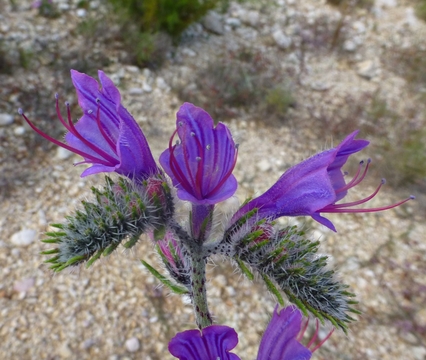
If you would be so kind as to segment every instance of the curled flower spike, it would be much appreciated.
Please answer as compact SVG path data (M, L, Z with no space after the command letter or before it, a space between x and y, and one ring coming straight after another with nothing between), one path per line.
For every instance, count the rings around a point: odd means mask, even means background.
M377 194L384 183L384 179L374 193L364 199L358 201L340 204L335 203L345 197L349 189L359 185L365 177L369 167L370 159L363 171L362 168L365 163L361 162L357 172L351 181L346 183L341 169L351 155L368 146L369 142L361 139L355 139L358 130L349 135L335 148L319 153L287 170L273 186L262 195L243 206L233 217L232 221L234 222L250 211L256 208L260 218L269 218L273 219L283 216L310 216L315 220L334 231L337 231L331 221L319 214L322 213L351 213L374 212L390 209L400 205L413 198L411 197L392 205L377 208L357 209L352 207L369 201Z
M140 128L134 119L122 105L120 93L111 80L100 70L98 74L102 88L94 78L71 69L71 77L77 93L79 104L84 113L78 122L74 125L72 121L69 104L66 102L67 112L67 120L62 117L59 107L58 95L56 95L56 110L59 119L68 132L65 137L66 144L51 137L36 127L23 113L20 108L19 112L31 127L39 134L48 140L83 157L84 161L77 164L89 163L93 165L82 173L81 177L101 172L113 172L137 179L143 179L159 171L153 158L147 142Z
M177 114L177 129L172 136L169 143L169 148L160 155L160 162L165 171L171 178L177 189L177 196L182 200L189 201L197 205L213 205L230 197L235 193L238 185L236 179L232 174L237 158L237 147L233 140L229 130L224 124L218 123L215 128L213 120L206 111L189 103L183 103ZM180 141L173 145L173 139L177 132Z

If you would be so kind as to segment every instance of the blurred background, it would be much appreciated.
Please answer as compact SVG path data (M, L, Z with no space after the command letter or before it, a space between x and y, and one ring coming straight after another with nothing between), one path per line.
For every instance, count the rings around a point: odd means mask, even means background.
M373 159L367 179L351 193L349 201L368 196L384 177L388 183L370 203L371 207L385 206L414 194L418 200L381 214L329 215L339 232L334 233L307 219L282 219L306 227L313 238L322 240L322 252L329 255L331 265L338 268L340 278L357 294L362 314L346 336L336 331L312 359L426 359L426 165L426 0L103 0L0 0L0 359L171 359L166 344L175 333L195 326L190 302L170 293L142 268L139 258L157 264L150 240L143 238L135 251L119 251L87 270L83 268L53 276L39 253L47 248L40 241L51 223L61 222L79 206L80 200L90 198L90 186L102 183L102 175L80 179L84 166L72 166L79 158L39 137L16 112L19 107L43 131L60 140L65 132L57 118L54 94L60 94L61 103L69 101L75 122L81 115L69 74L71 68L96 77L98 68L106 72L121 90L123 104L140 124L156 158L166 147L175 125L175 113L184 101L205 108L215 120L227 123L241 148L235 174L240 183L238 200L266 191L287 168L318 151L338 144L349 133L359 128L359 138L369 139L371 145L345 166L350 175L356 172L359 159ZM241 340L235 351L243 359L255 359L260 338L276 303L260 282L250 283L229 263L219 258L210 264L208 295L216 322L235 327ZM225 203L222 211L227 214L235 204ZM329 333L325 326L320 335Z

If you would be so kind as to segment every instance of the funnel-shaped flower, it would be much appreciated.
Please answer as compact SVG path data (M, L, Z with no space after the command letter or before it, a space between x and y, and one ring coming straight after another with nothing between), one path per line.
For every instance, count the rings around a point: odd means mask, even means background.
M71 77L77 93L79 104L84 114L74 126L71 117L69 105L67 102L67 121L64 120L59 110L58 96L56 96L56 108L59 119L68 131L65 137L66 143L61 142L44 133L33 125L25 115L20 111L30 126L38 133L50 141L83 157L84 161L80 163L88 163L93 165L82 173L81 177L101 172L114 172L136 179L143 179L159 171L142 131L134 119L122 105L120 93L111 80L102 71L98 72L101 88L96 80L87 75L71 69Z
M330 332L323 340L316 344L319 329L318 322L314 336L306 347L300 343L309 322L306 322L305 328L301 330L302 324L302 313L294 306L289 306L279 312L278 305L275 309L273 316L265 331L261 341L258 353L257 360L309 360L314 352L330 337L333 331ZM200 330L188 330L177 334L169 343L169 352L180 360L215 360L219 359L224 360L236 360L241 359L236 355L228 352L238 344L238 336L234 329L226 326L218 325L212 325Z
M241 360L238 356L229 352L231 350L238 344L238 336L234 329L227 326L217 325L212 325L205 328L201 331L197 329L189 330L178 333L170 342L168 347L171 354L181 360L218 360Z
M192 202L197 205L213 205L226 199L233 195L237 188L237 181L232 174L237 158L237 148L228 129L224 124L218 123L215 128L213 120L206 111L189 103L183 103L177 114L177 128L170 140L168 149L163 152L160 157L160 162L166 172L171 178L177 189L177 194L180 199ZM181 141L172 146L174 136L177 133Z
M323 217L319 213L340 213L373 212L389 209L404 203L407 199L395 204L381 208L361 209L354 209L351 207L367 202L376 195L384 181L379 186L375 192L367 198L354 202L342 204L335 203L346 196L348 190L361 182L367 173L369 161L364 171L361 171L364 162L361 162L358 171L351 181L346 183L341 169L351 155L365 148L370 143L365 140L355 139L358 130L349 135L337 147L317 154L286 171L274 185L261 196L249 202L238 211L233 217L232 222L234 222L255 208L258 209L258 217L274 219L283 216L309 216L334 231L337 231L331 221Z

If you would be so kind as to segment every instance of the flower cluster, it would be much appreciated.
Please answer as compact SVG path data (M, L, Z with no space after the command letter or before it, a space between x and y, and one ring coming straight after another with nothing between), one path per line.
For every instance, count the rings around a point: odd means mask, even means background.
M81 156L84 160L76 164L90 164L80 176L115 172L120 176L118 182L107 177L104 189L92 189L96 202L83 202L83 208L63 224L53 224L58 231L47 233L46 243L55 244L56 248L42 252L53 257L47 261L55 272L86 262L88 267L101 256L107 256L121 244L127 248L134 247L142 233L149 234L172 281L143 261L148 270L173 291L190 296L199 330L190 330L177 334L169 344L170 352L180 359L238 359L237 355L230 353L238 341L236 332L227 326L213 325L207 302L205 265L210 256L220 254L237 263L248 278L253 279L252 270L258 272L269 290L284 304L282 293L298 307L290 306L280 312L276 309L260 345L258 359L308 359L321 344L315 346L316 335L306 347L300 343L304 330L301 331L302 315L311 315L323 322L328 319L333 325L346 331L347 324L354 320L348 313L356 313L354 295L334 277L334 271L327 268L327 256L317 256L319 242L307 239L305 233L296 227L277 228L274 219L286 216L308 216L335 232L335 225L323 214L376 212L399 206L413 197L384 207L358 208L378 194L384 180L370 196L353 202L342 202L349 190L360 184L366 176L370 163L361 162L355 175L349 181L342 168L351 156L367 147L368 141L356 138L358 131L352 132L336 147L319 153L288 169L271 188L257 198L246 201L231 217L221 235L212 231L215 215L215 205L234 195L238 186L233 170L237 162L238 148L227 126L219 122L216 126L207 111L185 102L177 113L176 128L157 165L141 128L121 103L121 96L115 85L103 72L99 71L100 84L90 76L71 69L71 76L83 114L76 124L72 122L70 105L66 103L66 120L61 114L58 95L55 108L59 119L67 131L64 142L58 141L41 130L19 109L19 113L36 132L48 140ZM176 197L192 205L187 223L181 224L175 213L175 199L172 187L176 188Z

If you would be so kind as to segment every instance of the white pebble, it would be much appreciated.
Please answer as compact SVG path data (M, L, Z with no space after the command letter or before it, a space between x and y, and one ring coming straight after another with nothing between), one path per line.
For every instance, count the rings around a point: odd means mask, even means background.
M34 240L36 236L36 231L32 229L24 229L12 235L11 240L12 244L18 246L26 246L32 243Z
M4 113L0 113L0 126L3 126L12 124L14 120L14 116L10 114Z
M139 340L135 337L133 337L129 339L125 342L125 344L127 351L132 352L132 353L137 352L140 348L140 344Z

